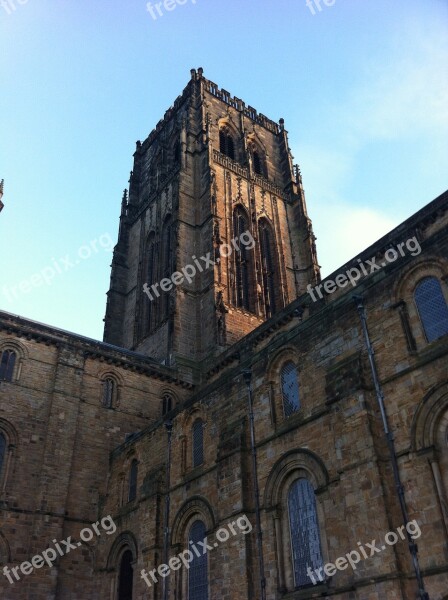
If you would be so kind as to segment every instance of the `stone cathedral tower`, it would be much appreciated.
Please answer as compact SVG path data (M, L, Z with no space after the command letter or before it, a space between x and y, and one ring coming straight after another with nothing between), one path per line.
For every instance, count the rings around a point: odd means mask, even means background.
M187 366L223 351L304 292L309 283L314 284L320 279L311 222L307 214L299 167L293 165L283 119L277 124L205 78L200 68L191 72L191 80L145 141L137 143L129 188L123 196L118 243L114 252L105 320L104 341L142 353L171 365ZM194 276L182 276L183 268ZM146 282L150 295L142 290ZM207 255L215 264L206 261Z

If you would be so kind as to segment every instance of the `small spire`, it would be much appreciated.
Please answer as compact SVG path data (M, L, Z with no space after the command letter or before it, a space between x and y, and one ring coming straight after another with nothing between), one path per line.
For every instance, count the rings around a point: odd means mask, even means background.
M297 164L294 165L294 170L296 181L296 183L301 185L302 183L302 177L300 168L301 167Z
M121 211L122 215L126 213L128 205L128 193L126 188L123 192L122 202L121 207Z

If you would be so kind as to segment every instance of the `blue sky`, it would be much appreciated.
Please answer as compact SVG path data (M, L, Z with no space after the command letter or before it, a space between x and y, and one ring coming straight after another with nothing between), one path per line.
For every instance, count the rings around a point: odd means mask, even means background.
M5 178L5 207L0 217L0 309L101 340L111 252L117 233L121 195L127 184L136 139L144 139L189 80L191 68L204 67L204 75L272 119L284 118L294 158L301 165L309 213L315 226L319 261L325 276L445 190L448 167L448 4L443 0L338 0L313 15L303 0L250 1L230 0L190 0L153 20L143 0L21 0L9 0L8 10L0 3L0 178ZM51 267L56 274L50 283L35 287L30 277ZM29 284L27 291L10 291L24 281Z

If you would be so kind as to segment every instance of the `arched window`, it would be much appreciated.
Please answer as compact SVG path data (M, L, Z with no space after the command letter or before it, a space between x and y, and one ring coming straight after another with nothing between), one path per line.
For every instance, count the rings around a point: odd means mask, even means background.
M6 438L3 433L0 432L0 478L1 476L6 456L6 449L7 445Z
M275 252L275 248L272 229L268 222L262 218L259 223L259 235L262 273L264 306L266 318L271 317L276 311L276 290L278 290L278 286L276 281L276 277L278 270L276 267Z
M257 150L253 150L252 153L253 168L255 173L264 177L267 178L267 171L265 158L261 152Z
M253 311L254 297L252 286L253 275L252 262L252 251L244 244L240 244L239 249L234 252L235 270L235 303L237 307L243 308L249 311ZM243 233L249 231L249 222L246 213L240 208L236 208L233 216L234 236L240 238Z
M112 409L115 395L115 382L112 378L108 377L103 382L103 386L102 403L104 407Z
M162 251L161 255L162 259L162 279L167 278L171 278L174 269L173 268L172 228L171 217L167 217L164 224L162 232ZM169 302L170 296L169 292L163 292L162 301L162 314L161 316L162 320L168 317L169 313Z
M283 405L285 417L289 417L293 413L298 411L300 407L299 384L297 368L292 361L288 361L281 369L281 386L283 402Z
M207 553L203 553L199 545L198 550L199 556L195 553L188 572L188 600L208 600L209 596L208 591L208 566ZM206 530L205 525L201 520L196 520L191 527L189 535L189 545L204 541L206 537Z
M132 552L130 550L126 550L123 554L121 558L120 564L118 588L118 600L133 600L133 568L132 564L133 560Z
M162 416L164 416L172 410L173 404L172 398L169 394L165 394L162 399Z
M309 567L313 571L323 567L321 545L314 490L310 482L303 477L293 482L288 492L288 509L294 583L296 588L306 586L312 583L307 572Z
M129 485L128 498L128 502L135 500L137 496L137 487L138 465L138 460L134 459L131 464L129 476Z
M148 293L145 301L144 332L145 334L149 334L154 328L155 314L155 300L154 293L151 289L151 287L156 281L157 274L156 251L155 235L153 231L148 238L146 250L146 262L144 274L144 285L146 282Z
M11 382L13 378L14 369L16 361L16 353L11 350L4 350L1 355L0 366L0 380Z
M220 153L225 155L235 161L235 152L234 141L232 137L227 129L221 129L219 133Z
M196 419L193 425L192 432L192 451L193 455L192 460L193 467L196 467L204 463L204 455L203 434L204 422L200 419Z
M448 334L448 308L440 282L436 277L427 277L420 281L415 290L414 295L415 301L425 334L428 342L431 342L447 334Z
M254 170L256 174L263 174L262 171L261 162L260 157L257 151L254 151L253 154L253 162Z

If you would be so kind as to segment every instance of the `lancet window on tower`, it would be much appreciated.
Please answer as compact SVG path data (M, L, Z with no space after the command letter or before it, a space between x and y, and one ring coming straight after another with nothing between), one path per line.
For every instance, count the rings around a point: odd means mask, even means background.
M269 223L266 219L260 219L259 224L259 236L262 274L263 293L262 298L264 306L264 310L266 318L270 317L277 311L276 293L278 289L277 274L277 262L275 259L275 248L273 231Z
M171 216L168 216L165 220L162 231L162 244L161 248L162 268L162 275L161 279L170 278L173 272L173 251L172 244L173 240L172 223ZM161 314L161 320L163 320L169 316L169 312L170 296L169 292L164 292L162 297Z
M145 265L143 279L143 283L147 283L149 289L156 281L157 275L156 244L155 235L153 231L149 236L147 241L146 248ZM155 328L155 309L156 305L155 300L145 296L144 301L144 334L147 335Z
M241 244L239 250L234 252L235 278L235 302L236 306L252 312L254 308L253 271L253 250L248 249L246 245ZM240 239L243 233L249 232L249 218L243 208L239 206L235 209L233 217L234 236Z
M221 154L223 154L227 156L233 160L235 160L235 145L234 140L228 128L222 128L219 133L220 150Z

